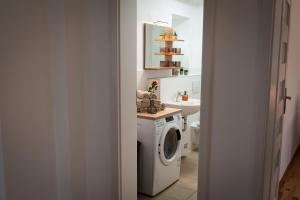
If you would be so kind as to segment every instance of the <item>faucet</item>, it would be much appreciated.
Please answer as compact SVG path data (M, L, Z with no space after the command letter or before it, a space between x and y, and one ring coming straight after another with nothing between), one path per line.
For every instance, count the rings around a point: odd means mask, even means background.
M182 97L183 93L181 92L177 92L176 102L181 102L182 101Z

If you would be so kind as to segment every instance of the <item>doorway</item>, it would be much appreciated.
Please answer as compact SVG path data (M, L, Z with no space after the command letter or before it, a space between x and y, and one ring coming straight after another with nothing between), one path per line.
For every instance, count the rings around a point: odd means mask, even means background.
M205 134L200 134L199 157L199 188L198 199L219 199L223 198L232 199L260 199L263 190L262 183L265 147L264 143L266 128L265 124L269 87L269 74L270 68L269 59L271 55L270 46L272 27L273 6L272 2L264 2L259 6L253 1L248 1L246 7L242 2L232 1L236 6L227 2L219 1L216 10L216 0L205 2L204 38L203 45L205 50L203 60L201 100L201 129ZM120 146L121 164L120 168L121 180L121 193L124 200L131 199L136 199L137 183L136 166L137 158L136 154L137 150L136 144L137 138L135 111L136 93L131 87L136 86L137 46L136 40L137 36L136 31L137 2L133 0L121 1L121 41L121 71L120 94L122 98L121 105L121 129L125 130L126 136L121 133ZM231 192L233 187L240 192ZM222 30L218 33L215 29ZM238 176L232 175L238 172Z
M163 1L155 0L142 0L137 2L137 83L137 120L138 162L137 169L138 173L137 184L138 199L162 199L171 198L180 200L197 199L198 168L198 152L200 129L200 103L201 81L202 53L203 18L203 0L190 1L172 0ZM150 109L151 101L155 102L154 111Z

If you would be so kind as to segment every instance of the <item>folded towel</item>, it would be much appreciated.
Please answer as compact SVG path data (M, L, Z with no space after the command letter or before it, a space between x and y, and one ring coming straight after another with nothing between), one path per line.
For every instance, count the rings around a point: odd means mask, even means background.
M142 100L138 99L136 101L136 105L142 105Z
M149 103L145 102L142 102L141 106L145 108L151 107L150 106L150 101Z
M137 98L142 99L150 99L150 93L146 91L138 90L137 91L137 95L136 93L137 97Z
M141 107L144 108L148 108L150 105L150 100L148 99L143 99L141 102Z
M150 105L150 99L142 99L141 102L144 103L149 103Z
M151 94L150 97L150 99L155 99L156 100L157 99L157 95L155 94Z
M161 101L159 100L153 100L154 104L161 104Z
M166 105L163 103L162 102L160 110L163 110L161 111L165 110Z
M148 93L144 94L143 99L150 99L150 94L146 94Z
M142 108L141 103L141 102L138 101L136 102L137 112L141 112L141 106Z
M166 107L165 104L161 103L161 101L159 100L141 99L137 98L136 103L137 108L137 112L142 113L146 112L154 114L155 113L159 111L163 111L165 108Z
M159 110L161 110L161 105L154 105L155 108Z

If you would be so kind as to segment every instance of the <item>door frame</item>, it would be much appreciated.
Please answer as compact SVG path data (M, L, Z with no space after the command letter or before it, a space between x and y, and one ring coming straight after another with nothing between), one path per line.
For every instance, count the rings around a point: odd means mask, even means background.
M119 175L118 173L119 187L119 200L132 200L136 199L137 193L137 181L136 166L129 164L137 162L137 158L135 153L137 149L132 140L136 142L137 138L136 123L136 119L132 120L131 117L136 118L135 108L136 88L136 65L137 67L136 53L137 41L136 43L137 11L137 0L118 0L118 9L119 13L118 20L118 47L119 51L118 60L119 70L118 99L119 103L118 116L119 121L118 126L118 161ZM199 161L198 190L200 199L206 199L208 189L209 171L210 146L211 140L210 134L211 128L212 93L213 83L213 67L214 57L213 55L215 12L216 5L214 0L204 0L204 30L203 49L206 49L203 60L202 74L202 78L201 107L201 128L206 134L201 134L200 138Z
M270 82L270 86L269 101L267 129L265 155L264 183L264 187L263 200L270 200L271 177L272 173L273 151L273 146L275 126L276 113L277 95L278 90L277 86L278 76L279 56L280 52L281 28L281 15L274 16L273 33L272 55L271 62L272 62ZM280 4L279 6L281 0L276 0L276 4L274 9L274 13L280 11Z
M215 33L216 3L216 0L204 0L204 4L203 29L203 45L202 56L203 54L202 63L203 63L201 77L201 106L200 110L201 116L200 120L201 128L199 147L198 170L198 189L197 191L198 199L204 200L209 199L209 188L210 160L212 137L211 139L212 127L212 113L213 107L212 103L213 97L213 91L214 69L214 53L215 47L214 43Z
M136 54L137 44L136 40L137 14L137 0L117 0L118 4L118 66L118 74L119 78L118 89L118 121L118 167L119 171L118 176L119 185L118 192L118 200L134 200L137 196L137 181L136 166L131 164L137 162L137 158L136 154L137 148L135 143L137 139L135 106L136 90L136 67L137 63ZM216 16L216 0L204 0L203 45L203 59L201 87L201 130L199 148L198 199L209 199L209 185L211 148L212 140L211 136L212 130L212 113L213 107L212 102L213 98L214 58L214 44ZM268 118L267 125L267 131L265 143L265 173L262 178L264 182L263 195L263 199L267 200L269 190L267 169L268 171L269 155L272 148L270 141L273 141L273 131L274 123L273 116L275 111L274 94L274 83L276 76L276 67L274 63L276 60L276 52L272 51L271 55L264 53L269 59L268 68L270 71L269 93L269 107L267 112ZM269 18L273 17L271 11L261 15L265 23L275 20ZM266 0L261 4L262 8L269 11L268 6L273 5L274 0ZM264 28L262 23L262 32L267 40L271 38L268 27ZM263 46L263 50L269 51L272 45L268 46Z
M285 2L288 1L291 6L291 1L289 0L275 0L274 8L273 27L272 55L271 62L271 69L270 86L269 101L267 129L266 141L265 156L264 182L263 200L267 200L271 199L272 175L274 160L274 149L276 145L274 141L276 140L276 127L278 122L277 117L278 93L280 92L280 88L278 88L279 82L279 73L281 65L280 62L281 56L282 47L281 49L282 37L282 20L284 20L284 10ZM281 135L282 138L282 132Z
M117 2L118 17L117 22L118 42L117 46L118 50L118 125L118 200L135 200L137 197L137 130L136 107L136 78L137 70L136 72L137 60L137 42L136 38L137 34L137 0L116 0Z
M265 153L264 186L263 200L269 200L270 198L270 193L272 168L273 156L273 146L275 126L276 112L276 107L277 99L276 101L277 93L278 67L279 63L278 59L275 55L279 56L280 49L279 51L280 39L281 36L280 31L280 27L281 21L277 18L282 18L278 15L275 20L277 23L274 22L274 25L273 30L274 28L273 39L272 61L271 78L270 83L270 87L268 115L266 143ZM276 5L275 12L277 12L279 8L278 1L277 1ZM279 48L275 48L276 45Z

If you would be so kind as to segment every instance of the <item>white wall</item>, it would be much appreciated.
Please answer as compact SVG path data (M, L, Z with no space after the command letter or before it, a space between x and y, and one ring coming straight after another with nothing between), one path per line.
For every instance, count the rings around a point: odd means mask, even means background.
M117 97L116 32L116 18L115 1L77 0L54 1L50 0L2 0L0 10L1 37L0 42L0 111L1 115L5 181L7 200L70 200L116 199L118 193L117 184L117 127L115 123L117 119Z
M201 78L200 75L190 75L188 76L183 76L164 78L158 79L159 81L159 86L160 98L162 102L165 102L176 101L177 93L187 91L188 94L190 98L193 98L200 99L200 82Z
M289 43L287 67L286 76L286 86L288 90L288 95L292 97L292 101L287 101L287 108L286 113L284 119L283 131L282 146L281 154L280 173L281 178L294 155L296 151L299 146L300 138L300 75L300 59L299 55L300 49L300 26L299 22L300 14L300 2L297 0L292 0L291 23Z
M267 117L266 113L268 105L270 61L271 49L272 15L273 1L248 0L206 1L205 10L204 35L204 70L202 76L201 123L199 175L199 197L208 200L230 199L255 200L262 200L265 140ZM209 156L207 160L202 158Z
M171 75L171 70L145 71L143 69L144 65L143 61L144 51L143 46L144 40L143 27L144 23L152 23L158 21L163 21L168 23L167 26L172 26L172 15L174 14L185 17L190 18L189 23L191 27L190 35L193 37L192 46L193 51L186 53L189 55L191 62L191 73L200 74L202 61L201 57L202 53L202 42L203 10L203 6L201 3L196 6L191 4L183 3L179 1L175 0L166 0L162 1L158 0L144 0L140 1L137 1L138 10L137 17L137 78L137 85L138 89L145 89L145 83L148 78L162 77Z

